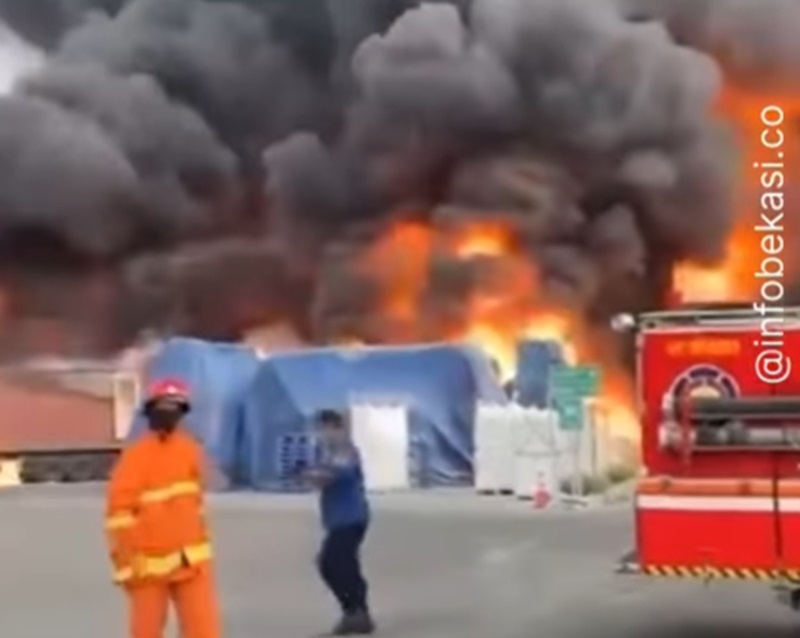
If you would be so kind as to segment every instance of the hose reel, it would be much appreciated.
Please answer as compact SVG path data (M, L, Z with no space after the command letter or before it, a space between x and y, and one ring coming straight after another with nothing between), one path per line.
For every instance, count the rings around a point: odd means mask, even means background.
M680 450L689 447L696 450L712 448L721 449L735 447L782 449L800 449L800 396L770 396L741 398L721 397L689 397L665 400L662 423L659 429L659 442L662 448Z

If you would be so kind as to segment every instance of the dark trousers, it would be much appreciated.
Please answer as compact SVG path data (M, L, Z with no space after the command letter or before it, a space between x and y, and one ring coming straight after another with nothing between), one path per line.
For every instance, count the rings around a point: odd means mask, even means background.
M368 585L362 574L359 553L367 528L367 524L356 524L333 529L328 532L323 542L318 559L318 566L322 579L336 598L344 613L350 613L367 610L367 599Z

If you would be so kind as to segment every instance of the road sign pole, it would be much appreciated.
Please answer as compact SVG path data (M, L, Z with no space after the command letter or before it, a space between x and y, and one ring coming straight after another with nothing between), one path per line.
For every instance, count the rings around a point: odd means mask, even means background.
M558 412L561 429L567 437L572 438L568 454L572 457L571 480L571 497L579 502L585 492L583 481L582 463L584 438L587 428L591 425L587 413L587 399L596 396L599 390L600 374L598 368L591 366L562 366L554 369L551 373L548 391L550 407Z
M594 447L595 431L596 424L593 415L594 397L586 397L582 400L581 427L576 433L574 449L574 468L575 472L573 486L573 494L581 499L585 492L583 483L582 460L585 456L589 459L588 474L595 474L598 469ZM583 453L588 451L588 455Z
M576 498L581 498L583 495L583 491L581 471L580 456L581 448L580 450L581 430L573 433L574 438L573 455L573 475L572 496Z

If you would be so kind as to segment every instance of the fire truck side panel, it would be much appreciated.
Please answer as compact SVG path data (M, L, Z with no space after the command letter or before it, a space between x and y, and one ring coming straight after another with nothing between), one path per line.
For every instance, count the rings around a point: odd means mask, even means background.
M673 329L655 330L644 333L640 354L643 400L643 461L650 475L706 477L771 477L776 473L775 458L767 454L754 454L750 451L695 455L688 459L679 454L665 452L659 444L659 431L663 418L663 400L680 390L679 385L698 369L705 369L710 382L721 385L731 380L737 396L752 397L776 395L800 395L800 329L787 330L785 334L785 352L797 353L792 374L785 382L772 385L761 381L755 373L755 360L761 350L752 342L759 338L759 328L755 324L752 328L718 329ZM800 477L800 451L784 455L777 459L779 476Z
M800 511L797 511L797 505L800 499L794 499L793 504L789 506L785 501L783 505L786 510L792 509L796 511L782 511L778 514L780 522L780 562L794 569L800 569Z
M679 509L654 509L639 507L636 514L639 542L638 553L641 564L674 567L701 568L713 567L751 569L770 569L776 564L776 552L774 528L774 519L768 513L750 512L715 512L683 511Z
M760 337L758 323L748 327L661 328L643 331L639 355L642 397L643 458L649 480L657 483L657 477L667 477L662 487L640 491L636 498L637 546L640 564L651 567L713 569L800 569L800 450L756 451L742 447L696 452L689 449L665 449L660 432L666 419L664 404L701 386L704 396L737 397L800 396L800 328L788 328L784 336L784 352L797 357L788 380L778 384L765 383L756 375L755 362L761 348L755 343Z

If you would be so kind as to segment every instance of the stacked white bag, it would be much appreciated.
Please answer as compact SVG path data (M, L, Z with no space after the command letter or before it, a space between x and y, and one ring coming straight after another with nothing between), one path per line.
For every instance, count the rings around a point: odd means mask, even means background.
M517 421L521 419L524 409L515 404L503 405L481 403L477 404L474 432L474 473L475 489L480 492L497 492L512 491L514 487L514 434Z
M523 416L515 421L514 488L514 494L519 498L532 498L537 491L544 491L554 497L558 492L561 467L560 432L557 412L530 407L521 409Z
M568 452L566 438L559 428L559 420L556 412L532 407L526 408L513 403L504 405L479 404L476 411L474 457L475 489L480 492L510 492L521 498L530 498L537 489L544 489L555 495L558 490L559 481L570 472L572 457Z

